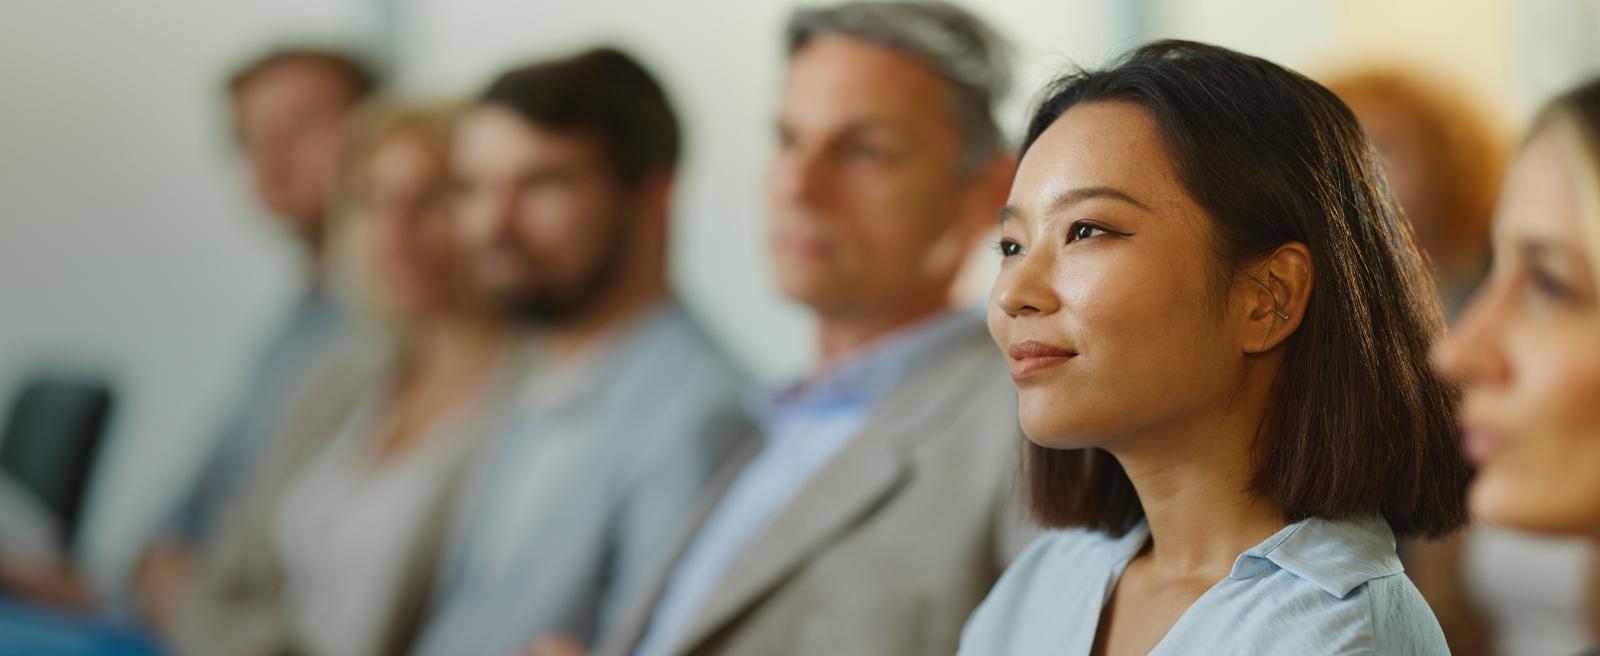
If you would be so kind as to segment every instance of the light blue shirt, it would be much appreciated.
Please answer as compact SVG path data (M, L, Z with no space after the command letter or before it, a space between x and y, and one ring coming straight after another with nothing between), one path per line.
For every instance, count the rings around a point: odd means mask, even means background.
M1313 517L1287 527L1239 556L1230 575L1202 595L1179 619L1150 655L1201 654L1255 655L1378 654L1448 656L1449 651L1439 625L1423 597L1403 574L1391 530L1382 519L1329 521ZM1127 563L1142 549L1151 534L1144 523L1119 540L1087 529L1052 531L1037 539L1009 568L965 626L958 656L1087 655L1091 652L1103 609Z
M688 630L725 575L785 505L867 425L878 405L921 365L965 335L983 319L970 312L953 312L918 323L882 338L817 377L774 394L753 397L748 405L763 429L766 441L761 452L748 463L711 513L674 570L634 656L667 656Z

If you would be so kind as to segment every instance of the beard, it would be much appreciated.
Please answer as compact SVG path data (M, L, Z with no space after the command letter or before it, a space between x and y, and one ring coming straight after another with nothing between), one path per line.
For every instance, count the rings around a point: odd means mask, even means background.
M586 258L585 267L575 275L564 275L548 266L548 259L522 248L530 273L524 282L514 288L500 290L494 295L502 311L513 322L531 327L560 325L574 321L589 313L616 283L625 263L631 241L624 217L619 214L607 217L606 237L598 242L598 251Z

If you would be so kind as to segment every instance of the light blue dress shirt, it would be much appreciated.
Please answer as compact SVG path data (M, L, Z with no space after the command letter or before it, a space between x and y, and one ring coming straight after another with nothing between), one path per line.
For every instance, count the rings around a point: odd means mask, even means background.
M1202 595L1181 617L1149 655L1201 654L1214 655L1322 654L1448 656L1449 651L1439 625L1423 597L1403 574L1391 530L1382 519L1329 521L1313 517L1287 527L1239 556L1230 575ZM1104 604L1108 601L1126 564L1142 549L1151 534L1144 523L1119 540L1087 529L1052 531L1037 539L1008 569L965 626L958 656L1087 655L1092 649Z
M674 570L635 656L668 656L690 627L725 575L784 506L867 425L877 406L921 365L970 332L974 323L983 319L972 312L950 312L903 329L878 340L814 378L776 393L753 397L748 404L766 436L764 448L747 465L710 514Z

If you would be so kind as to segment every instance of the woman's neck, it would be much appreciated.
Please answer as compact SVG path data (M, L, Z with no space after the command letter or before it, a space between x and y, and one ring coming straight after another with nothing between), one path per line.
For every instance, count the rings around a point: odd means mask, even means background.
M384 409L385 419L379 423L387 432L380 436L379 460L389 460L409 451L423 436L428 425L466 399L481 392L508 334L499 322L486 315L450 313L419 322L413 327L408 342L409 347Z
M1153 570L1163 576L1183 578L1202 577L1218 582L1229 574L1238 556L1288 525L1281 512L1252 488L1258 460L1255 452L1260 428L1273 396L1269 377L1251 381L1248 375L1231 400L1215 411L1193 419L1153 439L1141 439L1136 447L1114 452L1136 489L1151 531L1151 543L1145 553Z
M427 380L451 381L458 383L481 375L492 363L506 337L507 332L502 323L487 314L462 312L434 317L417 325L413 335L409 369L418 377Z

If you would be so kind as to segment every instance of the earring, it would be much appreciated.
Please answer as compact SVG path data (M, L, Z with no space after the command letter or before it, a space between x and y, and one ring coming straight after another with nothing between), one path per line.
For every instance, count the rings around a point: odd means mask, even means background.
M1271 310L1283 320L1289 320L1289 316L1276 307Z

